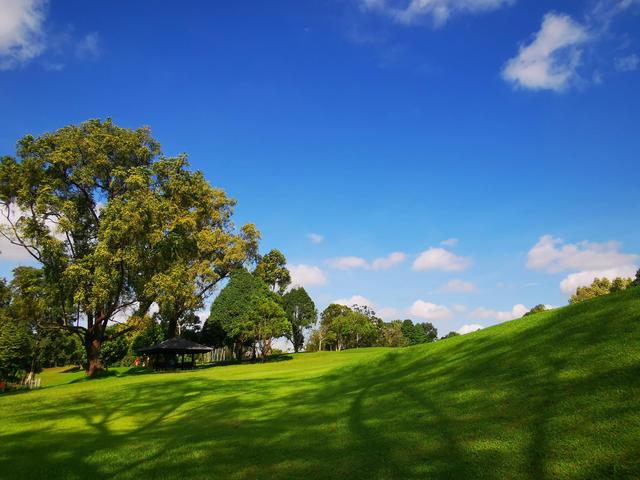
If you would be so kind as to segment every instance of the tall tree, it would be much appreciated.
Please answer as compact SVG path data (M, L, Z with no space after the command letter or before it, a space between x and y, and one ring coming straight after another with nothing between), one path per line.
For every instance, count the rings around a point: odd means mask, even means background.
M177 321L181 313L197 306L218 281L255 251L258 235L252 225L245 226L237 234L230 219L234 202L220 190L210 187L199 173L189 172L186 157L160 158L160 147L147 128L132 130L117 127L109 120L89 120L78 126L69 126L36 138L29 135L18 141L17 158L3 157L0 163L0 202L7 226L0 231L11 242L22 247L40 264L57 312L56 323L65 330L80 335L85 346L90 376L101 370L100 350L104 341L126 333L127 328L108 334L106 325L127 308L138 307L137 316L143 316L155 301Z
M204 341L211 345L215 345L213 341L218 341L220 336L220 329L224 332L226 345L233 349L234 354L239 361L242 357L245 348L252 345L254 340L249 334L247 329L243 328L243 323L250 317L249 313L253 299L262 288L266 289L262 281L243 268L232 273L227 284L213 302L210 311L210 315L203 328L202 337Z
M254 272L272 291L283 295L286 289L291 282L290 273L286 266L286 260L284 255L277 249L273 249L268 253L260 258L257 264Z
M298 287L292 289L283 295L283 306L289 320L291 327L286 336L292 343L296 353L303 348L304 342L304 330L312 326L317 321L317 312L314 303L304 288Z

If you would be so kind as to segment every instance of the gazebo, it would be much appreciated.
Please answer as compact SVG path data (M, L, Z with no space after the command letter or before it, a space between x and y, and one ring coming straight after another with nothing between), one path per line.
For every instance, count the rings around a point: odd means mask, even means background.
M177 336L152 346L139 349L137 353L149 356L152 360L152 364L155 370L191 369L195 369L195 355L197 354L210 352L214 349ZM191 355L191 361L185 364L185 355ZM181 355L181 361L178 363L177 355Z

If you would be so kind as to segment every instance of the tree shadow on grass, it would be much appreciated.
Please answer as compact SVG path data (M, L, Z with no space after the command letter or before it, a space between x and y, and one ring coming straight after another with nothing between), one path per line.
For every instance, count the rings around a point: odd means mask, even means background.
M160 375L151 382L133 375L112 382L98 381L60 390L59 400L28 396L36 408L10 413L11 424L29 424L25 429L0 431L0 470L8 478L223 478L227 479L288 478L420 479L425 478L639 478L640 426L633 422L639 409L640 365L631 352L640 339L637 322L628 332L628 344L620 342L619 332L640 319L637 313L625 316L615 310L615 303L604 302L595 310L580 306L584 322L581 326L560 315L554 325L533 316L503 329L385 354L376 360L337 369L318 377L281 377L244 380L218 380L207 372L182 375ZM605 317L610 324L596 329Z

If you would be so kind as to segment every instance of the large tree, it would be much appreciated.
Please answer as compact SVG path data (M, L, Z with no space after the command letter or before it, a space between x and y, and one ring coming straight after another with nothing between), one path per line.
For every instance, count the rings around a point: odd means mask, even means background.
M317 321L317 312L314 303L304 288L299 287L289 290L283 297L283 306L289 320L291 327L286 336L292 343L296 353L303 348L304 342L304 330L312 326Z
M155 301L175 325L184 313L199 307L218 281L255 254L258 236L253 225L247 225L237 233L231 221L233 202L222 190L212 188L199 172L189 172L186 157L166 158L160 156L160 147L147 128L132 130L118 127L110 121L90 120L78 126L69 126L38 137L26 136L18 142L17 157L3 157L0 162L0 204L6 225L0 232L13 243L22 247L40 264L56 310L55 324L81 337L86 350L89 375L101 370L100 352L103 342L126 333L126 328L108 334L106 326L127 309L136 308L138 316L143 316Z

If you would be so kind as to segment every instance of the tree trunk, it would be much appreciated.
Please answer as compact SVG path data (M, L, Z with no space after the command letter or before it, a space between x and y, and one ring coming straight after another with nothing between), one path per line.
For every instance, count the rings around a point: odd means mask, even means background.
M87 355L88 367L86 372L87 376L94 377L103 371L103 367L101 362L100 355L102 343L102 338L97 338L89 332L85 336L85 347Z
M168 323L168 338L172 338L176 336L178 331L178 322L177 318L172 318Z

